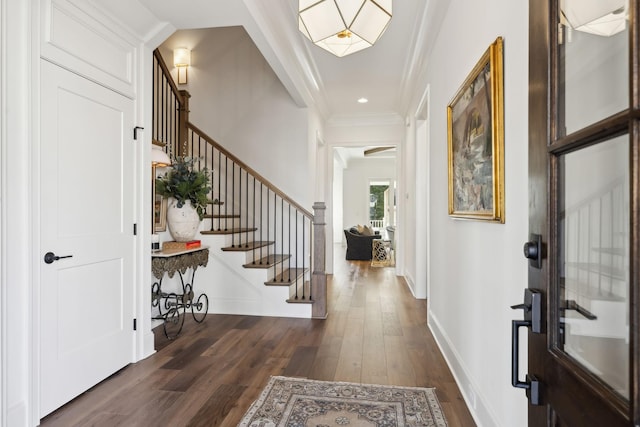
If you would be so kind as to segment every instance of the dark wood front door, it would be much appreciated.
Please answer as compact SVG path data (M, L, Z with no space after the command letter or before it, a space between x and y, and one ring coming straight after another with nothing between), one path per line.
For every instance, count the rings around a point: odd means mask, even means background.
M640 421L638 359L639 291L640 255L639 249L640 127L638 76L638 0L530 0L529 131L529 231L529 288L541 296L542 306L540 332L528 331L528 374L526 382L536 381L530 391L538 390L538 405L529 404L529 426L602 426L635 425ZM535 244L538 235L541 245Z

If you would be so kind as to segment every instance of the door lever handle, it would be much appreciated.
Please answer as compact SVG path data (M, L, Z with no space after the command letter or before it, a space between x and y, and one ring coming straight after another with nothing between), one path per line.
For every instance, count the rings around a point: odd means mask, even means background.
M510 306L510 308L515 310L520 309L522 309L526 311L524 312L528 312L531 310L531 306L527 304L523 303L522 304L518 304Z
M59 256L57 256L52 252L47 252L44 257L44 261L45 263L50 264L61 259L66 258L70 258L74 255Z
M533 333L542 333L542 295L540 291L533 289L525 289L525 293L524 302L522 303L510 306L514 310L522 309L524 312L524 319L531 322L530 326Z
M582 306L578 304L575 300L565 300L565 306L561 309L566 310L574 310L580 314L584 317L589 320L597 320L597 316L592 313L588 310Z

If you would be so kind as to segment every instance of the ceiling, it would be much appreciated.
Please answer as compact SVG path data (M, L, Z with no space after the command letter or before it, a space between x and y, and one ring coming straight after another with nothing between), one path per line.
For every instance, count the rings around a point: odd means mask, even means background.
M356 120L373 122L381 120L403 122L422 94L416 89L423 74L424 62L447 6L448 0L396 0L393 4L393 16L387 30L374 46L351 55L339 58L312 44L297 29L298 0L190 0L186 1L164 0L92 0L137 29L143 38L150 39L150 34L161 33L152 23L163 22L165 31L158 44L176 30L185 29L238 26L243 26L297 104L301 106L314 106L327 123L349 123ZM370 101L363 105L356 101L364 96ZM139 9L131 13L132 3Z
M404 84L404 78L411 63L412 49L416 42L415 38L419 31L415 28L420 25L426 2L425 0L396 0L393 5L393 16L387 29L380 39L374 46L351 55L339 58L322 49L311 44L306 38L302 38L309 50L319 74L327 100L330 117L335 115L368 114L401 114L402 92ZM362 96L370 101L363 105L356 102ZM297 0L289 0L293 10L297 11ZM297 20L292 23L297 26Z
M339 58L312 44L297 30L298 0L192 0L186 1L164 0L138 0L153 16L177 29L221 27L240 25L244 27L297 103L316 106L326 120L357 116L390 116L405 117L411 100L416 94L413 88L431 39L426 34L435 34L439 23L439 10L447 0L396 0L393 4L393 16L387 30L374 46L351 55ZM132 0L94 0L107 9L129 8ZM370 99L365 105L356 102L361 96ZM140 20L140 13L136 15L133 19Z

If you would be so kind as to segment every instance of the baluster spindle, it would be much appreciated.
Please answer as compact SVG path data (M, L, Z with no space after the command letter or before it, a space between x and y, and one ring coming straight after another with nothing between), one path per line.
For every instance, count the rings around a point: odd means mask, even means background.
M232 180L231 185L232 188L231 193L231 203L235 210L235 168L236 164L235 161L232 161L232 169L231 176ZM236 241L236 237L234 232L232 235L232 247L236 247L235 243ZM232 226L232 228L236 228L233 225Z
M218 150L218 190L217 194L218 204L213 207L217 206L218 218L218 231L221 231L222 216L222 212L221 205L219 204L222 199L221 191L222 169L222 163L221 152L222 151Z
M239 229L237 234L238 238L238 248L242 247L242 239L244 234L242 231L243 226L242 217L243 208L242 207L242 203L243 199L242 194L242 167L238 165L238 211L240 215L238 222L239 222ZM234 207L235 205L235 198L234 200Z
M249 172L245 170L245 175L246 179L245 184L245 222L247 230L246 235L245 247L249 248L249 232L250 234L249 227L250 229L249 220Z
M264 241L263 234L263 184L264 183L260 182L260 210L259 225L260 229L259 233L260 237L260 241ZM262 259L263 255L263 245L261 245L260 248L260 254L259 259Z
M273 257L274 261L277 255L278 246L277 237L277 195L274 191L274 236ZM275 277L276 275L276 266L274 262L274 276Z
M253 230L252 237L253 242L257 241L256 240L256 180L254 176L253 178L253 195L252 210L253 208L252 220L253 224L252 225ZM256 251L254 249L253 254L253 263L255 264ZM255 249L255 244L254 242L254 247Z
M229 203L228 196L228 158L225 154L225 175L224 173L225 181L225 205L224 203L225 208L225 212L224 217L225 221L224 231L228 231L228 207Z
M292 225L291 216L291 206L292 205L288 204L288 225L287 223L288 239L289 254L288 263L288 280L290 283L291 279L291 265L292 257L291 244L292 246L291 239L291 223Z
M296 269L295 283L296 295L296 299L298 299L298 281L300 277L300 273L297 268L299 264L298 249L298 220L299 212L296 208L295 213L295 247ZM302 270L302 274L303 284L304 282L304 270Z
M281 240L280 240L282 257L286 256L285 255L284 248L285 239L284 241L284 200L285 199L281 198ZM281 276L283 277L284 260L283 258L280 264L280 268ZM277 263L276 265L276 269L277 267Z

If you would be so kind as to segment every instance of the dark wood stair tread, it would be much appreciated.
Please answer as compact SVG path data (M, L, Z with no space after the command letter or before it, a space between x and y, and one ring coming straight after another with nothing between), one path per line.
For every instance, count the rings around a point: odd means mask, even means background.
M202 217L205 219L236 219L241 217L240 214L206 214Z
M249 251L274 244L274 241L253 241L249 242L246 242L232 246L222 248L223 251L234 252L245 252Z
M297 278L302 277L309 269L297 268L290 268L292 269L287 269L282 272L269 281L263 283L266 285L269 286L289 286L295 283Z
M232 234L247 233L255 231L257 231L257 228L228 228L230 229L210 230L204 230L200 232L201 234L210 235L227 235Z
M304 281L301 285L304 289L298 289L298 297L296 298L295 292L295 288L292 287L291 293L289 299L287 299L287 303L301 304L299 303L306 304L311 304L315 301L309 296L311 295L310 288L310 281ZM304 297L303 295L304 292Z
M286 254L287 255L281 254L277 254L275 255L270 255L243 265L243 267L248 268L259 268L264 269L269 268L290 258L290 255Z

